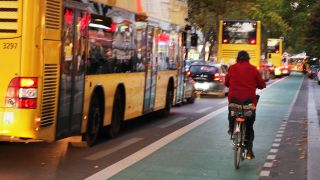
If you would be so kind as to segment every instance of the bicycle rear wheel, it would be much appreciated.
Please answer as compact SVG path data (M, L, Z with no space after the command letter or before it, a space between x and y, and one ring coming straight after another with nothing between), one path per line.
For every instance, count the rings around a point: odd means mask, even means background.
M235 143L234 152L234 165L236 169L239 169L241 157L242 155L241 140L241 134L240 132L236 132L236 134L235 132L233 136L234 138L234 145Z

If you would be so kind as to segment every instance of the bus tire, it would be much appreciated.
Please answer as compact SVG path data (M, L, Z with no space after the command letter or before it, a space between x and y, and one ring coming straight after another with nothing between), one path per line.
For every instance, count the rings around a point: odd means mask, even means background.
M116 91L113 104L112 117L110 126L108 128L108 136L112 138L117 136L120 131L122 122L123 121L124 113L124 103L121 94L121 92L118 88L117 91Z
M160 110L159 115L161 117L166 117L170 114L170 110L172 106L173 96L173 89L171 84L169 82L166 95L166 103L164 109Z
M92 98L88 115L87 130L83 138L86 142L89 147L93 146L96 142L98 137L99 131L101 129L102 115L100 103L99 98L97 94L95 94Z

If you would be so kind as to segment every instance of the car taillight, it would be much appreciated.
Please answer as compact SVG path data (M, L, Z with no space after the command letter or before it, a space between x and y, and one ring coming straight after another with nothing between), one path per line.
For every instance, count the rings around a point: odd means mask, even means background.
M17 77L12 79L8 87L5 100L5 107L6 107L26 108L31 109L36 108L37 102L37 95L38 79L32 77L28 78L22 77Z
M213 77L214 80L217 81L222 81L222 77L220 73L215 73Z

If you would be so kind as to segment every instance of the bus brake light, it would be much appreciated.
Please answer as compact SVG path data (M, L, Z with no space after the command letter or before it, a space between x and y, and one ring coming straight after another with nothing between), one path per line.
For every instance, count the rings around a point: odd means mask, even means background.
M251 39L253 40L250 40L250 44L256 44L256 40L255 39Z
M8 87L5 100L5 107L10 107L23 108L32 109L36 108L37 102L37 93L38 79L36 78L27 78L17 77L12 79Z

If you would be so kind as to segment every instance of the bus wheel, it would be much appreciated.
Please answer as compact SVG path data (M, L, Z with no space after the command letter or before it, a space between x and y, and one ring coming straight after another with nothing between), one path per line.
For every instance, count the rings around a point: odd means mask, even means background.
M121 125L123 120L124 108L120 90L117 90L115 96L113 106L112 114L112 118L111 123L108 129L108 134L111 138L116 136L119 132L121 128Z
M170 110L172 105L173 97L173 88L172 90L171 85L169 85L167 90L166 97L166 101L165 108L161 110L160 111L159 113L160 117L165 117L169 115L170 114Z
M84 139L87 143L87 145L91 147L92 146L95 144L98 137L99 131L101 127L101 121L102 117L99 99L97 95L94 95L91 102L88 117L87 130L85 134L84 135Z

